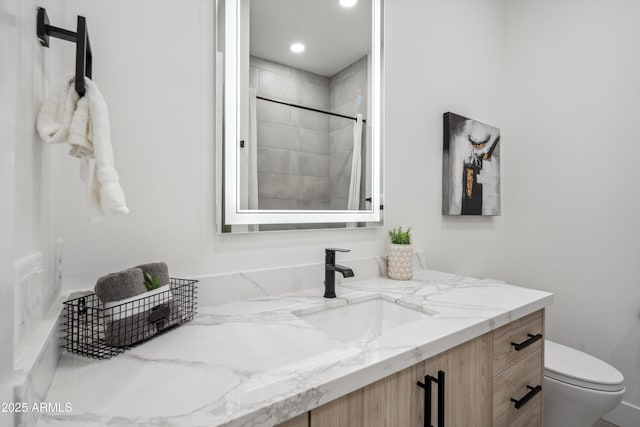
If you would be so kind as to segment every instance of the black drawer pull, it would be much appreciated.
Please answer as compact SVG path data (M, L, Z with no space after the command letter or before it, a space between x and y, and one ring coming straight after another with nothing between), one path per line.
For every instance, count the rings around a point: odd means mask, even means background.
M520 343L511 342L511 345L514 346L516 351L520 351L525 348L537 341L541 339L543 337L542 334L538 334L534 335L530 334L527 334L529 338L526 340Z
M535 387L528 386L527 384L527 388L530 390L522 399L518 400L511 398L511 401L515 403L514 408L519 409L523 406L538 393L542 390L541 384Z

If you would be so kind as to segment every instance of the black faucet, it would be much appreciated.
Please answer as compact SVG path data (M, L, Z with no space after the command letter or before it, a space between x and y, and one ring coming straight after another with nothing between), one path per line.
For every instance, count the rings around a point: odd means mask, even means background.
M327 248L325 250L325 289L324 298L336 298L335 289L335 272L341 273L346 278L355 276L353 270L347 267L335 264L335 252L347 252L351 251L347 249Z

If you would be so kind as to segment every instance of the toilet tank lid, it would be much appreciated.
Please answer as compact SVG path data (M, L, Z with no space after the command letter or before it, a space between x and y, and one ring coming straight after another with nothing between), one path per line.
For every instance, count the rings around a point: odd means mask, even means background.
M620 390L624 381L624 377L617 369L603 361L595 357L580 351L548 340L545 340L545 375L552 378L572 384L589 388L601 390Z

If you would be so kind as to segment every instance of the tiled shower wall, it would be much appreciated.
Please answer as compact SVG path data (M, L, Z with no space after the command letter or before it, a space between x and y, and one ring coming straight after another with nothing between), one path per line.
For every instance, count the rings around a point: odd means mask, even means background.
M258 187L260 209L299 209L303 210L336 209L346 209L350 182L353 144L353 120L341 118L258 99L257 103ZM256 89L258 96L352 116L361 113L366 120L368 76L366 56L355 62L329 78L256 57L250 56L250 86ZM278 225L260 226L261 230L304 228L343 227L345 224L306 224L302 225ZM363 178L361 186L361 208L365 208L365 182ZM364 160L362 174L367 176ZM363 145L366 138L363 127Z
M329 115L300 109L262 100L257 100L258 153L259 209L328 209L329 203ZM251 56L250 61L250 86L256 89L259 96L307 106L327 111L329 107L329 78Z
M330 209L346 209L350 183L353 147L353 120L344 119L336 117L330 117L329 168L329 201ZM368 80L367 57L365 56L331 77L329 81L330 95L330 112L351 116L362 113L363 119L367 120L367 98ZM362 142L363 146L362 177L366 176L367 172L365 168L365 126L363 126ZM369 196L365 194L365 179L361 180L361 198L360 209L365 209L364 198Z

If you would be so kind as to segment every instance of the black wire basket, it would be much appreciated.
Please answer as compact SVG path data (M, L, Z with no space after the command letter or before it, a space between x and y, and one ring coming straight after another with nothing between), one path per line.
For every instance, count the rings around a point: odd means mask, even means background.
M196 286L197 280L171 278L168 289L152 291L118 304L103 304L94 293L86 295L64 302L63 347L69 352L97 359L107 359L156 336L193 319L197 310L196 300L197 290Z

